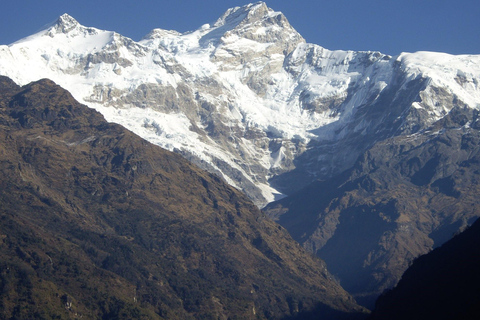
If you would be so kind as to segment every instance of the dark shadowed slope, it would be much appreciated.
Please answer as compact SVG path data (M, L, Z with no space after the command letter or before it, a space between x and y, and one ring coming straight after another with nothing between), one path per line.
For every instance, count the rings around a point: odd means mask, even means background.
M76 102L70 94L49 80L42 80L20 88L7 78L0 78L0 258L0 317L8 319L80 318L123 319L255 319L293 317L321 306L321 314L360 315L364 312L342 288L331 279L323 262L311 256L293 241L284 229L264 217L247 198L218 179L190 164L179 156L152 145L118 125L107 123L100 114Z
M375 310L372 314L371 320L420 319L480 319L480 220L477 220L472 226L439 248L415 260L411 267L407 270L396 287L379 298Z

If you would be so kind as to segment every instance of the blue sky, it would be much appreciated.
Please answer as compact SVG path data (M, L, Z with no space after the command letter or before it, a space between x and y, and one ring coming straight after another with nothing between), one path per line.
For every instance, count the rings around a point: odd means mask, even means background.
M388 54L395 55L401 52L436 51L457 54L480 54L480 0L474 0L330 0L272 0L264 2L272 9L283 12L292 25L308 42L320 45L328 49L357 50L375 50ZM62 14L67 12L84 25L117 32L138 41L153 28L173 29L182 32L193 30L205 23L213 22L230 7L239 6L256 1L214 0L170 0L166 1L122 0L110 1L94 0L45 0L41 1L25 0L3 0L0 4L0 44L8 44L36 32Z

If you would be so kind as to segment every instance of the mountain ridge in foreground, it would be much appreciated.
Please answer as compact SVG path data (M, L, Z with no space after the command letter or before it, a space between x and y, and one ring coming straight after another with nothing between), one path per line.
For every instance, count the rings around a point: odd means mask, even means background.
M2 178L0 182L0 240L1 269L0 276L2 318L59 318L148 319L249 318L274 319L302 317L316 310L328 318L365 316L365 312L328 274L324 263L305 252L290 238L285 230L262 216L260 212L246 197L217 178L195 167L181 157L151 144L118 125L107 123L99 113L76 102L70 94L48 79L20 87L7 78L0 77L0 134L3 142L0 148L0 167Z
M395 288L385 293L377 300L376 307L370 318L374 320L387 319L391 320L400 319L478 319L480 315L480 297L478 289L480 282L478 271L480 267L480 220L477 220L473 225L444 244L431 252L416 259L403 276Z

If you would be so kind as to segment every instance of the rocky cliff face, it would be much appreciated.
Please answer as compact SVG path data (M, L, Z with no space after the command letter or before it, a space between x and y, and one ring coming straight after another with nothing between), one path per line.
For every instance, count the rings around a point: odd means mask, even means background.
M364 311L331 277L322 261L315 259L290 238L286 230L267 219L246 197L217 178L199 169L182 158L147 142L119 125L107 123L99 113L80 104L67 92L49 80L42 80L20 88L6 77L0 77L0 173L0 221L0 300L2 318L56 318L60 319L85 318L148 319L248 318L271 319L308 316L314 309L326 318L364 316Z
M480 216L478 194L480 186L480 123L478 111L458 105L452 109L447 116L433 124L422 133L403 135L378 142L360 157L353 168L329 180L316 182L296 194L269 205L265 211L290 231L294 238L326 261L330 271L339 278L341 284L361 301L372 307L375 298L385 289L393 287L414 258L449 240L458 230L462 230Z
M202 167L217 174L230 184L244 191L259 207L284 194L290 194L315 180L328 178L351 167L359 156L376 142L394 136L419 132L448 113L454 105L462 104L477 109L479 98L479 57L426 53L404 54L392 57L376 52L331 51L314 44L307 44L288 22L285 16L268 8L264 2L229 9L216 21L186 33L155 29L138 43L116 33L83 26L70 16L64 15L48 29L11 45L0 47L0 72L23 84L42 78L50 78L68 89L79 100L103 113L107 120L119 123L152 142L180 154Z

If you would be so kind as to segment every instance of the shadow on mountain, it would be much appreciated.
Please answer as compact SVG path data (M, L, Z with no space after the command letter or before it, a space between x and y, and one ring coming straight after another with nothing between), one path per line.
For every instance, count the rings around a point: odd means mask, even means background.
M368 313L348 313L333 309L327 305L322 303L318 303L313 310L300 312L294 315L281 318L281 320L313 320L324 319L347 320L363 320L368 318Z
M480 319L480 290L480 220L477 220L473 225L440 247L425 255L418 258L405 273L396 287L380 296L376 303L376 307L371 316L370 320L423 319Z
M432 124L424 133L405 136L401 135L375 143L359 157L352 168L327 180L314 182L298 192L265 207L263 211L288 230L294 239L326 262L330 272L339 279L341 285L354 296L357 302L370 309L374 307L374 301L384 290L392 288L415 258L444 243L456 233L462 231L480 215L480 116L478 111L460 105L454 107L447 116Z
M401 134L409 134L417 132L425 126L426 113L416 110L412 111L411 104L418 99L418 93L426 88L428 81L424 78L409 79L399 71L391 85L377 96L375 95L363 105L358 106L349 120L335 121L310 131L317 137L309 142L305 152L294 160L295 169L273 177L268 181L273 187L285 194L291 195L318 179L325 180L337 176L354 165L360 155L370 148L376 143ZM353 83L348 88L347 98L341 105L336 107L340 113L344 109L359 90L359 86ZM410 123L406 125L407 112L413 113L408 115ZM419 180L423 177L419 176Z

